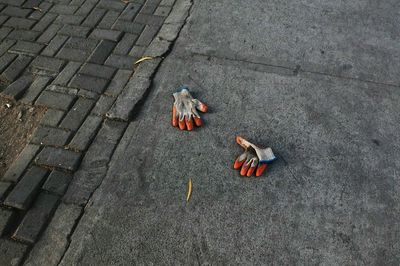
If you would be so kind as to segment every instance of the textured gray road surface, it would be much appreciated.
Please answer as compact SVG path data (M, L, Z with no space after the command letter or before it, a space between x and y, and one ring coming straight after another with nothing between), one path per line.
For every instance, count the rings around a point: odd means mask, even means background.
M352 1L348 5L342 1L217 1L194 1L191 14L172 52L164 62L156 75L151 93L125 134L112 161L108 175L94 196L74 234L62 264L69 265L73 263L107 265L191 265L195 264L234 265L298 264L349 265L398 265L400 261L400 224L398 220L400 213L400 163L398 154L400 149L399 31L399 1ZM211 112L204 115L205 125L192 133L182 132L170 126L171 95L180 84L188 84L198 98L210 105ZM242 151L233 140L239 134L264 145L270 145L280 158L262 178L242 178L232 167L234 159ZM193 195L189 204L184 203L188 178L193 178Z

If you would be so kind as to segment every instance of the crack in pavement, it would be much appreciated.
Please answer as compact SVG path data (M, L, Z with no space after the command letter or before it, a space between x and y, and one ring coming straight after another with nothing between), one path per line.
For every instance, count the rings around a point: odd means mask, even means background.
M223 56L202 53L196 52L190 52L191 56L196 56L209 58L213 58L219 60L227 60L227 61L243 63L249 65L257 65L269 67L276 68L284 70L289 70L292 76L296 76L300 73L309 73L313 74L326 76L343 79L347 80L351 80L379 85L387 86L389 87L400 88L400 85L393 84L389 83L379 82L371 80L360 79L360 78L342 76L329 73L307 70L298 65L294 67L279 65L262 62L253 61L235 57ZM277 73L272 71L263 71L257 70L257 71L270 73ZM282 74L281 72L276 74ZM251 69L253 68L247 67Z

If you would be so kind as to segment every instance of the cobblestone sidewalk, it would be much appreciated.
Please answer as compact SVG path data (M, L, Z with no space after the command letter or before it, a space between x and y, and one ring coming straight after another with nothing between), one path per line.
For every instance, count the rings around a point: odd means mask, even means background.
M10 85L0 92L3 96L28 104L44 106L48 109L39 128L35 132L30 142L0 180L0 265L28 264L33 265L55 265L60 261L69 243L69 238L81 216L88 201L105 176L110 159L136 107L144 98L151 84L151 78L182 27L189 9L188 1L172 0L46 0L0 0L0 79ZM136 66L132 63L144 55L154 57Z

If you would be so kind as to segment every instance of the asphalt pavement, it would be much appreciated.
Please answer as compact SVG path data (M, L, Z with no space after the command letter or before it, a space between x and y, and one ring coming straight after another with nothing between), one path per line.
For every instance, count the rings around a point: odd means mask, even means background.
M82 218L71 238L71 242L62 260L61 265L287 265L398 265L400 261L400 224L398 220L400 213L399 152L400 148L399 31L399 1L281 1L225 1L194 0L185 24L169 55L165 58L153 79L150 92L136 112L112 158L106 177L86 207ZM205 125L191 132L181 131L171 126L172 94L183 84L187 84L195 97L208 104L210 111L202 116ZM261 177L243 178L233 168L233 162L242 150L234 141L238 134L260 145L272 147L278 159ZM190 202L186 203L186 191L189 178L193 179L193 193Z

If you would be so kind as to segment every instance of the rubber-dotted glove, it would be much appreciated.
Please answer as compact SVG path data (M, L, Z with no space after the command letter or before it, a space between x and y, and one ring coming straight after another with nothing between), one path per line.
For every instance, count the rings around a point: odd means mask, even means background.
M180 91L173 94L175 101L173 105L172 118L172 125L175 127L179 126L180 129L183 130L187 129L189 131L193 130L194 124L197 126L202 126L202 121L199 114L197 110L199 110L202 112L207 112L208 108L207 105L192 97L188 90L188 87L182 86L180 89Z
M273 153L271 148L262 149L253 144L238 135L236 138L236 142L245 149L244 153L237 158L234 163L234 169L238 169L241 168L240 175L249 177L255 172L255 176L259 177L263 173L267 167L267 165L276 159L275 155Z

